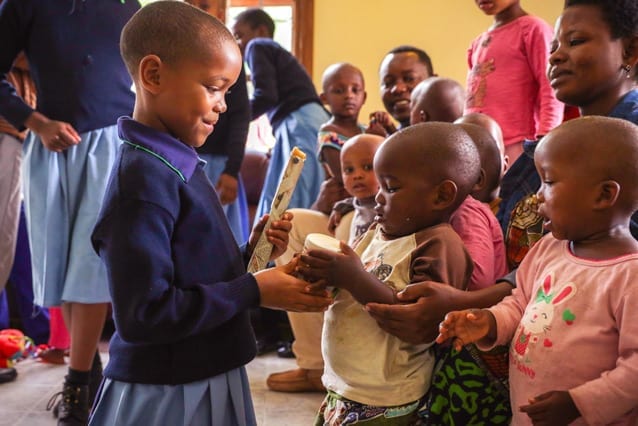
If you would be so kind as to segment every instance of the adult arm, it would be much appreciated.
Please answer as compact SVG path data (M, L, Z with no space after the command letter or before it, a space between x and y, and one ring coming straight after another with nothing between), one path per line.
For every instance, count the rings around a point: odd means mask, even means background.
M251 117L250 112L250 106L247 89L245 71L242 66L238 80L233 86L227 96L227 101L228 109L226 112L230 124L228 133L227 151L228 160L223 173L233 177L237 179L245 151L246 141L248 134Z
M276 106L279 101L279 97L277 83L278 79L275 61L271 51L265 46L259 43L258 40L253 40L247 45L245 53L245 60L251 72L251 78L254 89L252 97L250 100L251 118L254 120Z
M227 128L225 145L227 161L224 169L216 183L216 189L222 204L227 204L235 201L237 197L239 172L244 155L250 120L250 106L247 92L245 71L242 66L238 80L231 88L228 94L226 101L229 109L226 112Z
M562 122L564 109L564 104L557 100L546 73L549 56L549 48L553 36L553 32L552 28L539 18L529 27L527 32L524 37L527 57L529 61L530 69L538 86L538 97L537 102L539 110L537 136L545 135Z
M381 329L411 344L417 344L431 342L438 335L438 326L448 312L473 308L487 308L497 303L512 292L512 286L506 282L497 283L490 287L470 292L457 289L446 284L430 281L426 281L412 284L396 296L401 304L397 305L370 303L366 305L366 309L377 322Z
M32 23L37 12L32 6L32 2L5 0L0 7L0 114L17 129L21 131L27 128L37 133L45 147L50 150L58 152L78 143L80 138L73 126L67 123L50 119L32 108L18 95L15 89L7 79L7 74L18 55L18 53L26 49L29 33L36 24Z

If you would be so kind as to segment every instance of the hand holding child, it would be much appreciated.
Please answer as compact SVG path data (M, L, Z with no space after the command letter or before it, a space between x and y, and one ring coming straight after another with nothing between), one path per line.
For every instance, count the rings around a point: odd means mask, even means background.
M486 338L487 345L495 340L495 331L496 325L494 316L488 310L480 309L470 309L462 311L454 311L447 314L439 327L439 334L436 339L436 343L442 343L450 338L454 338L453 345L456 350L460 350L464 345Z
M366 309L381 329L408 343L419 344L431 342L437 337L439 324L448 312L454 309L455 301L465 293L449 285L431 281L427 281L409 285L402 291L397 294L397 298L400 304L389 305L389 304L370 303L366 305Z
M526 413L532 421L535 426L556 425L567 425L576 419L581 416L568 391L550 391L530 399L529 404L519 407L520 411Z
M286 211L279 220L272 222L270 229L266 231L267 238L268 242L272 244L273 248L270 260L274 260L283 254L287 248L289 240L289 233L292 228L293 213ZM259 238L263 231L269 216L268 214L265 214L254 227L249 239L249 251L251 254Z

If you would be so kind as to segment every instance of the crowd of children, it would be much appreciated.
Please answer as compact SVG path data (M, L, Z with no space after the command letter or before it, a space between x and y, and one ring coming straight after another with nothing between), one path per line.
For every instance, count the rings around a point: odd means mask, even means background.
M638 273L638 8L635 0L568 0L554 28L523 10L519 0L475 1L494 23L469 45L466 89L456 81L436 74L427 52L406 44L388 51L379 66L380 94L385 110L359 117L367 96L364 75L356 65L338 61L325 69L320 94L299 62L273 39L275 22L262 8L248 8L238 15L230 32L218 19L187 3L161 0L140 8L136 1L100 6L73 1L70 10L14 0L0 2L0 40L9 40L0 54L0 73L8 72L19 52L26 51L36 83L38 108L19 98L6 76L0 80L0 113L14 128L30 130L25 140L24 195L37 306L59 307L71 336L69 371L54 411L60 425L167 424L252 425L256 423L245 365L259 352L250 318L250 310L265 308L287 311L295 339L292 348L298 368L269 375L266 386L278 392L325 391L315 425L570 424L634 424L638 419L638 319L634 313L638 295L633 273ZM254 224L247 224L240 166L249 120L267 114L276 140ZM294 147L305 153L305 164L287 212L267 226L269 209L280 177ZM96 26L95 54L82 56L49 34L60 25L72 37L78 31L63 25L69 19ZM64 93L46 70L64 54L79 56L85 82ZM115 327L103 376L96 344L110 302ZM270 266L251 274L245 268L262 232L273 247ZM341 241L338 251L302 248L310 233L332 235ZM579 107L581 117L561 123L565 104ZM50 29L31 25L33 15L54 20ZM106 107L95 113L85 106L99 97ZM47 362L65 362L63 353L45 352ZM244 63L255 89L248 97ZM3 251L0 276L12 262ZM69 346L57 335L53 346ZM1 158L14 168L18 159ZM72 100L58 108L62 95Z

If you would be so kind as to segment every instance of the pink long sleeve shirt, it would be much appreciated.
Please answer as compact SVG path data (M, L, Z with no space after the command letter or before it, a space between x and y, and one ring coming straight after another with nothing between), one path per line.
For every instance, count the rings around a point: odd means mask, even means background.
M549 233L535 245L521 264L517 273L518 286L511 295L490 309L497 321L497 345L510 343L510 391L514 426L531 424L529 417L518 408L528 404L528 399L552 390L568 390L582 417L569 425L638 425L638 280L638 253L607 260L596 261L579 258L572 254L567 241L558 241Z
M543 135L562 122L564 105L556 99L546 75L550 43L554 32L547 23L537 17L526 15L495 29L484 32L473 41L468 51L467 97L465 107L465 113L480 112L487 114L497 121L502 128L505 146L527 139L535 139L539 135Z

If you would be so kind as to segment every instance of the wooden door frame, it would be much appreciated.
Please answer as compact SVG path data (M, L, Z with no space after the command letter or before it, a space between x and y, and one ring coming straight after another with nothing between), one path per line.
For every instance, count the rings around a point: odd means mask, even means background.
M229 1L232 1L233 6L244 6L248 7L292 5L293 9L292 44L292 53L300 62L305 68L308 73L312 76L313 64L314 21L314 0L185 0L187 3L192 4L203 9L224 22Z

